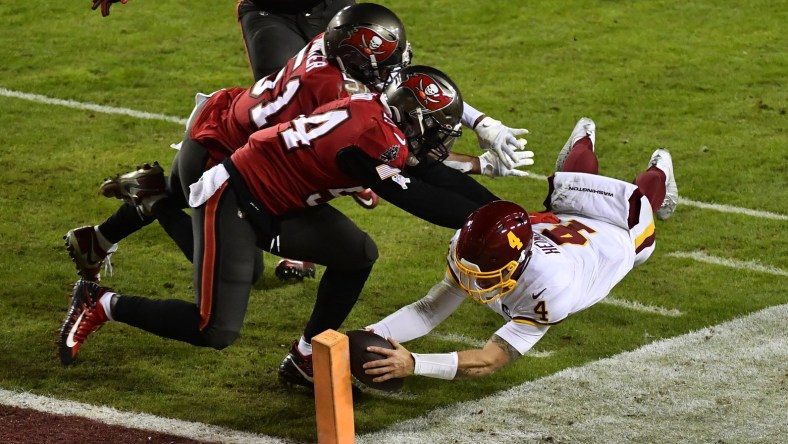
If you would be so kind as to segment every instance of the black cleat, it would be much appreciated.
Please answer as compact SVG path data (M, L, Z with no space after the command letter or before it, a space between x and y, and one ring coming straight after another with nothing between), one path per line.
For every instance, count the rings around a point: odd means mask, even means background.
M57 345L60 359L63 365L69 365L73 363L79 349L89 335L97 330L109 320L103 308L98 302L101 296L109 290L93 282L85 280L79 280L74 286L68 311L58 333Z
M299 385L310 388L314 388L312 359L312 355L305 356L301 354L297 347L298 343L296 340L287 355L280 364L278 371L279 380L284 384L290 386L295 385Z
M152 165L147 163L140 166L134 171L117 176L112 179L105 180L100 187L100 193L106 197L120 199L135 205L140 213L147 216L152 215L153 206L159 201L166 197L166 183L163 168L155 161Z

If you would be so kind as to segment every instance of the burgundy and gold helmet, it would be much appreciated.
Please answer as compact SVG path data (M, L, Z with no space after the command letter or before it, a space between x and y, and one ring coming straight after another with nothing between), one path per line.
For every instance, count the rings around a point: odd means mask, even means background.
M336 14L328 24L324 37L325 51L328 58L334 61L346 72L355 79L372 88L380 90L394 75L400 69L408 65L410 61L410 48L406 38L404 25L392 11L383 6L371 3L359 3L345 8Z
M410 151L418 161L442 161L447 157L454 143L461 134L461 121L464 105L459 89L446 74L432 67L412 65L399 71L399 82L388 84L383 95L394 120L407 138Z
M459 285L475 300L482 303L489 303L511 292L517 284L517 280L525 269L532 255L533 231L527 212L520 206L512 202L500 200L489 203L472 213L461 228L451 260L455 265L457 272L456 278Z

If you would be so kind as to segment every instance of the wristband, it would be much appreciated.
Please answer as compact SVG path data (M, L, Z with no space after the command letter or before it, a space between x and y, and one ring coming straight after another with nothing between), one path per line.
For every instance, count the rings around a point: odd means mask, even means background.
M464 173L470 172L473 168L473 163L471 162L460 161L444 160L443 162L446 166Z
M456 351L451 353L431 354L425 354L411 353L415 363L414 370L414 375L417 375L449 380L453 379L456 374L458 366L458 355Z
M490 154L491 153L487 152L479 156L478 156L480 164L480 174L490 177L496 177L496 169L494 163L487 159Z
M485 114L482 114L478 116L473 123L472 128L473 129L475 130L477 126L481 123L482 120L487 117Z

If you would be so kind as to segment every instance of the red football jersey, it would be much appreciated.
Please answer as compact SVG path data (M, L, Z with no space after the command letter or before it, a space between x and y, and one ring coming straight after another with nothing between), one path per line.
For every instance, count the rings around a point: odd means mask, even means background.
M300 115L309 115L320 105L349 96L345 88L345 77L340 69L329 63L323 52L323 34L319 34L283 67L279 72L263 78L247 89L237 88L223 89L215 92L205 104L191 127L190 137L207 148L216 162L221 161L245 144L250 135L258 130L291 120Z
M318 108L314 114L256 132L249 139L247 144L232 155L232 161L254 196L262 203L271 214L279 216L296 210L320 204L339 196L361 191L364 187L359 180L349 176L340 169L336 160L339 152L348 147L357 147L370 157L380 161L377 172L381 179L396 178L406 163L408 152L405 136L389 117L377 94L366 93L344 98Z

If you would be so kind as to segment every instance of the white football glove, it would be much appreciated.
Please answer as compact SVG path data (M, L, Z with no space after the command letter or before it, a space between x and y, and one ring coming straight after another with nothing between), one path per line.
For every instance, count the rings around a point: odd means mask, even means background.
M515 161L512 167L505 165L502 159L493 152L489 151L479 156L481 174L489 177L510 176L528 176L528 172L516 169L520 167L534 165L533 155L535 154L531 151L516 151L513 153L515 157Z
M528 129L516 129L505 126L501 122L490 117L484 117L480 123L474 128L481 148L495 153L508 168L514 168L518 158L515 151L523 149L527 143L526 139L517 137L528 133Z

